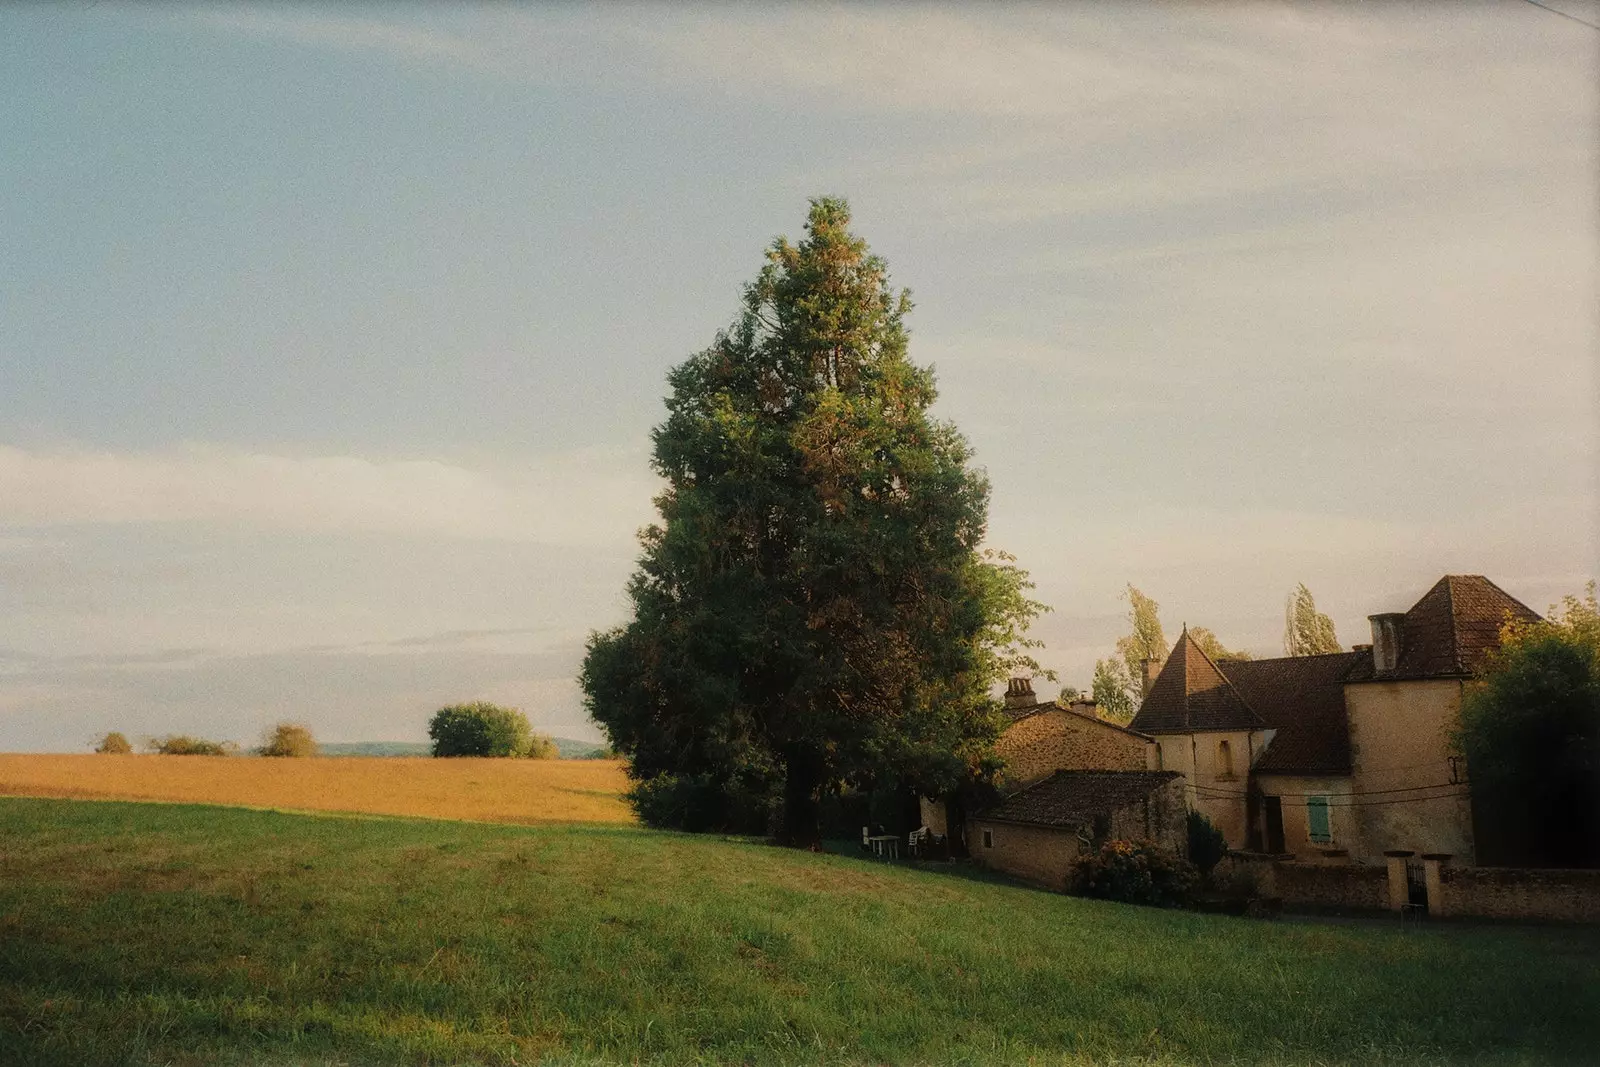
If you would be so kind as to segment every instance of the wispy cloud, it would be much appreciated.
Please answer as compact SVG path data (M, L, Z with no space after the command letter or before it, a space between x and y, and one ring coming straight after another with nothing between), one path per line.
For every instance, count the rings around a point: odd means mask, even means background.
M1547 77L1552 56L1591 60L1591 41L1536 13L1475 5L1427 12L1281 4L1193 6L1124 4L1111 11L1086 6L967 9L926 6L641 7L431 10L363 18L299 8L223 9L187 16L230 32L564 87L666 91L873 116L929 116L967 126L960 150L882 149L878 159L795 174L802 193L862 182L864 169L903 189L918 209L981 226L1132 212L1147 217L1179 207L1247 201L1281 191L1328 209L1365 211L1406 184L1412 196L1438 196L1431 174L1546 167L1557 159L1592 171L1597 91ZM1522 103L1506 108L1508 90Z
M0 522L14 527L171 522L213 522L243 526L338 533L384 531L473 539L500 539L582 545L611 541L628 542L636 528L649 519L654 484L644 470L643 460L586 454L551 458L515 472L490 472L435 460L375 460L352 456L296 457L244 452L196 444L158 453L34 451L0 445Z

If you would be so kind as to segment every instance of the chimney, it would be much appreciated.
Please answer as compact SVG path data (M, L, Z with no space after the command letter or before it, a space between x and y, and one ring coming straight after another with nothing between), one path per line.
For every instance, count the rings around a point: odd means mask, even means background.
M1378 672L1392 671L1396 667L1402 648L1404 613L1385 613L1368 616L1371 626L1374 669Z
M1159 675L1163 665L1161 660L1152 657L1142 660L1141 695L1141 700L1148 696Z
M1029 678L1015 677L1010 679L1005 697L1005 706L1012 709L1031 707L1038 704Z

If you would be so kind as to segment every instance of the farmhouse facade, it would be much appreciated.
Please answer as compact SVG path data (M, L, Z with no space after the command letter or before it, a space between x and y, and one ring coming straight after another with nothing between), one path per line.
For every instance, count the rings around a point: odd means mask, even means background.
M1370 615L1373 643L1348 653L1251 661L1212 661L1185 631L1152 678L1131 728L1155 738L1157 767L1182 774L1190 805L1217 823L1230 847L1316 860L1381 865L1398 855L1447 856L1459 866L1478 863L1466 769L1447 738L1472 671L1497 643L1506 621L1537 621L1538 615L1482 576L1445 576L1406 612Z

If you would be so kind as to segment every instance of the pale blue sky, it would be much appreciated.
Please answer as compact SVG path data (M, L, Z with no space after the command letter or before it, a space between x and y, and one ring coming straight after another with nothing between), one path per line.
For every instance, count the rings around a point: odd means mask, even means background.
M430 710L478 697L522 705L543 729L590 738L572 681L586 632L622 621L636 528L649 519L648 431L660 417L665 372L727 325L772 236L800 231L808 195L848 196L862 233L915 295L912 355L939 371L941 413L966 431L993 483L991 536L1037 578L1047 662L1080 686L1123 628L1118 590L1129 580L1160 601L1170 632L1187 620L1262 654L1278 646L1284 593L1305 580L1348 642L1364 640L1366 614L1405 607L1443 573L1485 573L1539 610L1600 571L1597 86L1600 32L1516 0L1480 5L933 7L6 6L0 16L0 750L81 750L95 733L191 731L248 742L277 717L306 718L324 739L421 739ZM1565 11L1600 22L1597 0L1563 0Z

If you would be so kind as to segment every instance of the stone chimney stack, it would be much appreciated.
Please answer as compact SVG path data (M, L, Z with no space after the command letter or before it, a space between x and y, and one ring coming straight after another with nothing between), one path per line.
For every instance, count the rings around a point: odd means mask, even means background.
M1012 709L1031 707L1038 703L1033 690L1030 678L1015 677L1010 679L1005 697L1005 706Z
M1402 650L1404 613L1384 613L1368 616L1371 626L1374 669L1378 672L1387 672L1395 669Z
M1151 657L1142 660L1141 691L1141 700L1148 696L1156 681L1164 663L1159 659Z

